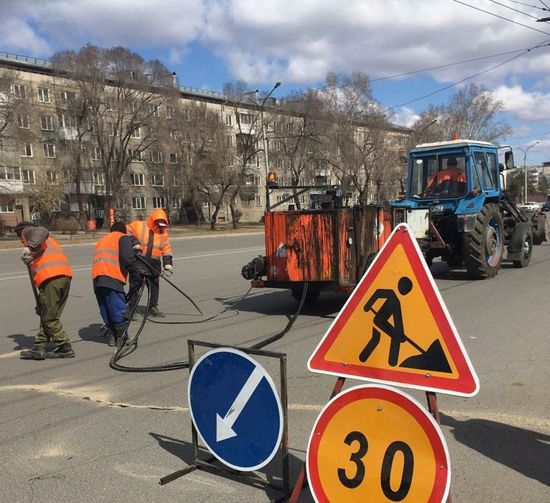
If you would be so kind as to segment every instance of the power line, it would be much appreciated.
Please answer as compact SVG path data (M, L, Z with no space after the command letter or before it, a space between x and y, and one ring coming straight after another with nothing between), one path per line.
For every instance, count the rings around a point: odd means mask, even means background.
M541 10L546 11L550 10L550 9L538 6L525 3L520 1L514 0L508 0L512 3L513 3L529 7L536 9L540 9Z
M540 45L535 47L519 49L505 52L479 57L461 61L424 68L410 71L369 80L371 83L374 82L393 79L419 73L424 73L430 71L459 65L483 60L501 56L505 56L511 54L528 51L536 49L550 46L550 42L549 44Z
M460 80L438 89L427 94L400 104L391 106L385 110L385 112L397 108L405 106L424 99L451 88L456 86L466 81L484 74L489 72L506 64L526 54L533 49L528 49L523 52L498 64L466 77ZM533 47L536 48L542 46L542 44L538 44L540 45ZM548 44L548 41L545 41L544 44Z
M550 134L550 131L546 132L538 133L535 134L523 136L513 137L503 137L507 140L506 141L514 140L518 140L531 138L543 136Z
M507 5L502 3L495 0L488 0L491 2L503 7L531 18L536 20L539 18L538 17L531 15Z
M489 11L485 10L464 2L460 0L451 0L458 3L471 8L485 13L512 23L526 28L530 30L545 34L546 35L550 35L550 33L530 26L499 15Z
M550 10L549 6L544 2L541 0L539 0L541 4L542 3L544 6L544 8L545 6L547 10Z

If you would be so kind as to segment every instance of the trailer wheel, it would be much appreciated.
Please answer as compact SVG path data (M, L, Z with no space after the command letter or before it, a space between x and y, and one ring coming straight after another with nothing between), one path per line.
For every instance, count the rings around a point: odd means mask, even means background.
M533 234L531 229L527 229L523 232L522 239L522 251L520 260L514 260L513 263L514 267L518 268L522 268L527 267L530 261L533 249Z
M308 290L306 294L305 303L313 303L319 296L321 292L320 288L316 288L310 283L308 287ZM294 298L299 302L302 298L303 286L299 285L300 286L295 286L291 288L291 293Z
M464 260L467 272L470 277L477 279L492 277L496 275L502 263L504 244L504 229L502 216L497 205L493 204L487 204L482 207L477 216L474 230L465 234L464 241Z

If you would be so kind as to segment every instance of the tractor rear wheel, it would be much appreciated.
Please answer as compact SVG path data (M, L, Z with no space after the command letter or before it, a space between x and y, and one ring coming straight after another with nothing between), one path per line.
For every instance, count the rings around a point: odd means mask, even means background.
M474 230L465 234L464 239L464 262L469 276L476 279L491 277L495 276L501 266L502 262L504 246L504 231L503 220L497 204L487 204L482 207L477 216Z
M530 228L524 231L522 237L521 254L521 258L518 260L514 260L513 263L514 267L518 268L522 268L527 267L530 261L533 249L533 234Z

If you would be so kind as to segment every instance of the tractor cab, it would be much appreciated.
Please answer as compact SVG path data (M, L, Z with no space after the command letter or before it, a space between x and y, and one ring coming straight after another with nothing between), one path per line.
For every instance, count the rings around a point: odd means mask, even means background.
M438 206L440 210L462 213L473 213L471 203L481 196L479 201L482 205L486 198L498 198L502 193L500 173L503 167L499 163L497 147L489 142L465 140L455 140L451 141L422 144L411 150L408 162L408 184L406 192L401 200L394 203L394 207L431 208ZM512 163L511 152L507 152L507 163ZM468 201L465 207L459 203Z
M499 148L492 143L481 141L459 139L450 141L421 144L411 150L408 160L408 180L405 194L392 204L394 223L406 222L410 224L429 264L436 257L440 257L452 267L465 266L472 277L485 277L495 275L504 258L521 264L529 261L522 255L521 250L529 248L529 258L533 240L532 228L538 231L517 208L504 192L501 176L503 169L513 167L513 154L510 147ZM502 151L503 164L499 164L499 155Z

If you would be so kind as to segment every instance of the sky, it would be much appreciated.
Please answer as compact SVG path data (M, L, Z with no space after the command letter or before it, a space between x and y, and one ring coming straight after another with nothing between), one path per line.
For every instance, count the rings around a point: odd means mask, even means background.
M177 74L181 86L200 88L221 92L225 83L243 79L253 89L268 92L278 80L283 83L273 94L277 98L305 88L322 87L327 71L346 73L363 72L371 79L374 96L384 108L391 108L393 123L410 126L429 105L444 103L462 86L472 83L482 85L505 105L501 118L512 126L514 133L500 141L516 147L516 163L529 165L550 161L550 22L537 22L541 18L550 17L550 0L291 0L0 0L2 15L0 22L0 51L46 59L59 50L78 49L88 42L103 47L121 45L141 54L146 59L158 59Z

